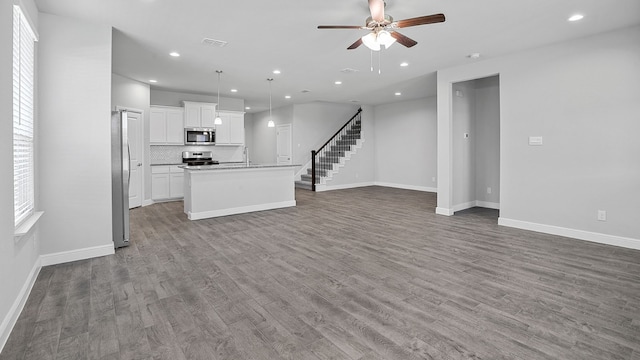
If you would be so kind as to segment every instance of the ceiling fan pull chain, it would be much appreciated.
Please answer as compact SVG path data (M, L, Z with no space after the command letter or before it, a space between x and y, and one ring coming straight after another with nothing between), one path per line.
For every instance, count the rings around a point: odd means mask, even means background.
M371 53L370 62L370 67L372 73L374 71L373 62L373 50L371 50L370 53Z
M381 52L383 51L379 51L378 54L378 72L380 76L381 73Z

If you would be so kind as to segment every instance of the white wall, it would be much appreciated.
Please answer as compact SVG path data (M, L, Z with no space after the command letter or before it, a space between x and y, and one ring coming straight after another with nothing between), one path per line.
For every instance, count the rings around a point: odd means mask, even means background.
M252 128L250 131L252 134L252 141L253 147L249 147L250 155L250 160L255 163L268 164L272 164L277 162L277 158L276 153L277 149L276 138L276 127L270 128L266 125L269 119L269 111L263 111L265 112L253 113ZM272 115L275 125L288 124L293 124L293 105L286 106L272 109ZM292 129L292 133L295 133L296 129Z
M213 103L218 103L217 95L208 95L179 92L151 89L150 104L154 105L175 106L182 106L182 101L208 102ZM230 98L221 96L220 99L219 109L222 110L245 111L244 106L244 99Z
M375 127L375 181L382 185L436 192L436 184L437 140L437 110L435 97L427 98L374 106Z
M638 160L640 145L635 136L640 130L640 101L640 26L558 44L512 55L443 70L438 73L438 174L439 178L438 213L450 213L452 204L450 139L451 135L451 83L500 74L501 161L500 224L565 235L583 239L640 248L640 224L638 220L640 197L640 166ZM543 136L544 146L528 146L528 136ZM607 210L607 222L596 221L598 209Z
M499 206L500 200L500 132L500 120L499 77L494 76L487 78L479 79L474 81L475 109L474 113L475 131L475 143L476 147L475 156L475 200L481 204L495 207ZM491 193L487 193L487 188L491 188Z
M292 124L292 160L294 164L305 165L310 159L310 151L319 147L355 114L358 108L356 105L331 103L325 102L311 102L311 103L292 105L272 109L273 118L275 125ZM268 128L267 123L269 116L269 110L252 114L251 129L246 133L251 133L251 143L250 152L252 161L259 163L275 163L277 159L276 154L276 128Z
M499 80L497 76L455 83L452 87L452 102L453 186L453 207L456 211L476 206L482 206L494 208L499 208L499 140L500 128L499 105ZM491 195L486 189L491 187ZM463 136L469 134L468 139Z
M12 91L12 43L13 1L1 1L0 6L0 48L4 49L0 54L0 118L4 119L0 123L0 172L4 175L0 176L0 215L0 249L0 351L1 351L16 320L32 283L39 269L39 246L40 233L38 229L33 233L14 243L13 164L13 124L11 120L13 116ZM32 1L25 0L23 10L37 29L38 14ZM36 188L36 207L39 208L38 190Z
M112 88L111 95L111 107L113 111L118 106L136 109L143 111L143 154L144 176L144 187L143 202L151 199L151 192L150 155L149 138L150 90L149 85L116 74L112 74L111 83Z
M473 82L461 82L453 85L452 109L453 115L452 133L453 155L453 202L454 208L465 207L463 204L467 204L471 202L475 202L475 145L476 141L475 136L475 123L474 119L475 111L475 95ZM464 134L469 134L468 138L463 137Z
M111 106L111 28L82 22L69 18L40 13L39 72L39 147L39 173L41 209L46 212L41 220L42 252L45 256L63 252L73 252L95 248L113 253L111 210L111 140L110 136Z

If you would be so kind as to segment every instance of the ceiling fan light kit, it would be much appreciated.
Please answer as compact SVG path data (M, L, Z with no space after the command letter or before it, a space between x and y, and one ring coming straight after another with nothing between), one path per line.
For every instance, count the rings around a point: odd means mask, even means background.
M397 41L404 46L408 48L415 46L418 42L396 31L396 29L429 24L444 22L445 18L444 14L436 14L395 21L391 16L384 13L385 2L382 0L368 0L371 16L366 19L365 26L341 25L320 25L317 29L349 29L368 30L370 31L367 35L363 36L347 48L349 50L355 49L363 44L373 51L380 51L382 45L387 49Z

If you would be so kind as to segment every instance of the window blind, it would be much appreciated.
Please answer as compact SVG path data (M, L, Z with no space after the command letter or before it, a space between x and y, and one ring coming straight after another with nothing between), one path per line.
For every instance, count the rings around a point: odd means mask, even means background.
M14 204L15 226L19 225L34 212L34 103L35 34L19 6L14 6L13 17L13 148L14 170Z

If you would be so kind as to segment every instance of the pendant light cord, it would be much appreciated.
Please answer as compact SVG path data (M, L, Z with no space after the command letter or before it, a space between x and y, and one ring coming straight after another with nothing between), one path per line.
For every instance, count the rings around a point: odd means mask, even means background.
M220 78L222 71L220 70L216 70L218 76L217 93L217 104L216 108L217 112L217 117L219 117L220 99Z
M269 102L270 100L269 106L270 114L269 116L271 121L272 119L272 86L271 84L273 80L273 78L270 78L268 79L269 83L270 93Z

